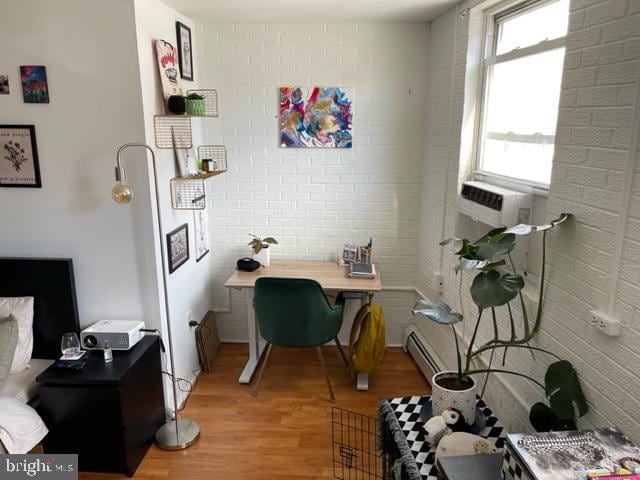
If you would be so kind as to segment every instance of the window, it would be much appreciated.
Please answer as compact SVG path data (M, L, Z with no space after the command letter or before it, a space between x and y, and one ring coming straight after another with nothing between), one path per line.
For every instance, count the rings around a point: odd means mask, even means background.
M568 23L569 0L528 1L499 12L490 17L484 66L484 99L478 139L478 168L480 172L513 178L535 185L548 185L550 182L566 35Z

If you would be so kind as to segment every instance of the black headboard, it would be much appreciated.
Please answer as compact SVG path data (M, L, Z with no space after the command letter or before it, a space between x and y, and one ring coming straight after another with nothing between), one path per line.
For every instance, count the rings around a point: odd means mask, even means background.
M4 258L0 258L0 297L7 297L30 296L34 297L34 321L33 325L34 339L33 358L56 359L61 356L60 343L62 334L68 332L79 332L79 321L73 265L72 259Z

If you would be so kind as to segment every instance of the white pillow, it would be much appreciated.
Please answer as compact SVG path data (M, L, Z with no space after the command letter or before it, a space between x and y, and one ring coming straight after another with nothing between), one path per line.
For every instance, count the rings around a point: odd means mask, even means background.
M10 371L10 373L18 373L27 369L30 361L33 349L33 331L34 301L34 297L0 297L0 319L12 315L17 319L18 327L18 341Z

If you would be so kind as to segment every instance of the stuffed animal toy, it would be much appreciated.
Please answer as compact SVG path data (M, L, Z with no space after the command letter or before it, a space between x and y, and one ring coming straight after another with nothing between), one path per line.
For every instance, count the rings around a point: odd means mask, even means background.
M433 417L426 422L423 427L426 432L426 439L430 446L433 447L437 446L442 437L454 431L460 431L460 429L464 428L461 424L466 425L464 418L458 410L449 407L447 410L443 411L441 415Z
M449 428L452 432L470 432L470 427L467 423L465 418L461 412L453 407L449 407L449 421L447 421ZM443 411L443 416L445 415Z
M476 435L464 432L454 432L440 439L436 453L436 459L453 456L472 455L495 453L495 448L485 439Z

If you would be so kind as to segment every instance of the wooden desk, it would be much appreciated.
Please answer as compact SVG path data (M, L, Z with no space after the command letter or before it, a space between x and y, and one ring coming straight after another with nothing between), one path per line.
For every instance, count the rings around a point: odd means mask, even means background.
M340 266L335 262L296 260L272 260L270 266L259 269L253 272L235 271L223 285L228 288L244 289L246 293L249 340L249 359L239 379L240 383L250 383L253 374L258 364L266 343L259 333L253 308L253 290L257 279L263 277L300 278L307 278L315 280L326 290L373 293L381 291L381 277L379 265L376 264L376 279L353 279L348 277L348 268ZM358 374L358 390L368 390L368 377L364 374Z

